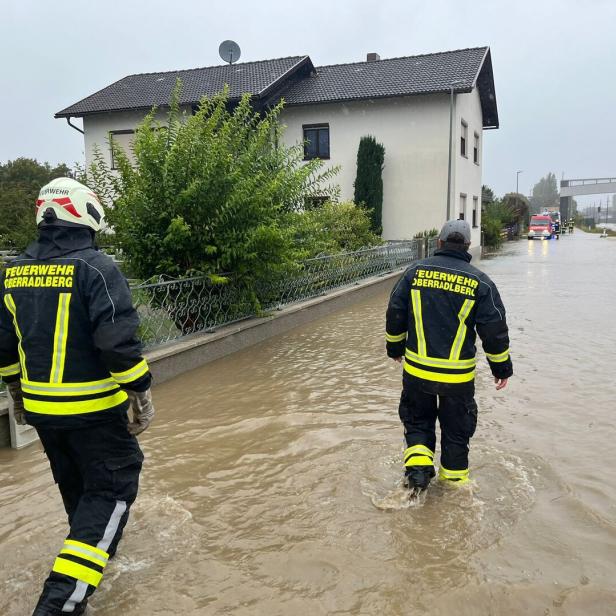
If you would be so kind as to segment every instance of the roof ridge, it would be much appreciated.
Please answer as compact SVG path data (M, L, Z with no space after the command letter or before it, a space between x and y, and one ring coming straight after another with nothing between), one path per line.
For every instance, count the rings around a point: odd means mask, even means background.
M119 79L118 81L131 77L151 75L159 75L175 73L182 73L205 70L215 68L221 68L229 66L227 63L186 69L177 69L162 71L157 71L129 74ZM236 66L252 64L260 64L270 62L285 60L296 59L300 60L310 56L306 55L289 56L246 62L235 63L230 66Z
M390 58L383 58L377 61L362 61L324 65L315 66L315 69L326 68L340 66L350 66L362 64L376 64L389 61L424 57L449 54L457 53L465 51L485 50L489 50L489 46L485 45L483 46L471 47L445 51L435 52L405 56L398 56Z

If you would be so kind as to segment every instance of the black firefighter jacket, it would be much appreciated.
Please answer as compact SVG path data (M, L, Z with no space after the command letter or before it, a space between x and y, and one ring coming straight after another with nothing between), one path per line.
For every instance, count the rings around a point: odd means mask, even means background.
M21 379L27 422L37 427L78 428L111 419L113 414L125 412L128 407L126 388L141 392L150 386L151 377L136 334L139 321L126 280L111 259L94 249L92 233L87 229L60 227L41 228L38 241L29 246L25 253L9 263L0 276L0 376L6 381Z
M434 256L420 261L409 267L392 291L386 317L386 339L387 355L395 358L404 356L404 372L418 382L424 390L436 393L453 395L474 389L476 358L476 332L480 336L493 376L507 379L513 372L509 349L509 341L505 310L497 289L488 276L469 263L471 258L468 253L455 250L438 250Z

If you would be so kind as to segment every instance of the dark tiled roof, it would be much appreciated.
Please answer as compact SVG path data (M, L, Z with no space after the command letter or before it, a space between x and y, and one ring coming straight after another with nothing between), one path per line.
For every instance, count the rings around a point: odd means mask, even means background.
M182 80L181 104L197 103L204 95L213 95L221 91L228 83L230 98L238 98L243 94L263 95L294 69L311 61L306 55L278 59L177 71L131 75L120 80L57 113L55 117L81 116L101 112L148 108L155 106L168 105L178 77Z
M56 117L80 116L102 112L149 108L168 104L177 78L181 78L183 85L180 103L195 104L205 95L211 96L221 91L226 83L230 86L230 98L239 98L244 92L266 101L283 97L287 105L301 105L447 92L453 83L456 92L469 92L476 86L479 90L485 127L499 127L490 53L489 47L479 47L452 51L358 63L333 65L314 68L308 56L299 56L256 62L217 66L181 71L143 74L128 76L79 102L57 113Z
M283 94L286 104L295 105L420 94L449 91L452 82L459 81L455 85L455 91L470 91L474 86L488 48L483 47L455 51L348 64L342 64L318 67L314 76L294 83Z

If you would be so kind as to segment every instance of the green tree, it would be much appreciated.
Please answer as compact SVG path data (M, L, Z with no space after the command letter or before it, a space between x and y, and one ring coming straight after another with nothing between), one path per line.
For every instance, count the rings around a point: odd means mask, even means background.
M528 218L530 204L528 198L519 193L508 193L502 197L501 201L503 205L510 213L508 223L526 223Z
M533 205L538 211L542 211L546 207L557 205L559 200L559 195L556 177L555 174L550 172L544 177L543 177L534 185L532 193L533 199Z
M516 224L521 225L525 224L528 217L529 205L528 199L524 195L513 193L508 193L501 199L496 199L484 205L481 224L484 244L488 246L497 247L502 243L501 233L505 227Z
M19 158L0 165L0 249L23 250L36 236L35 213L35 205L40 188L54 178L72 176L71 170L64 164L53 167L46 163L41 164L34 159L24 158Z
M210 99L203 99L194 115L182 115L178 105L178 85L164 127L154 120L154 109L137 128L133 148L133 162L119 149L113 152L119 172L111 171L100 149L94 153L95 161L88 171L92 186L108 206L108 219L114 228L117 245L123 250L132 274L142 279L161 274L177 276L199 273L215 276L226 272L255 290L259 281L285 269L294 259L293 229L288 226L288 213L300 210L306 198L336 191L324 186L337 172L336 168L323 171L320 159L303 164L303 146L285 147L280 138L281 130L278 120L282 104L260 114L252 109L248 95L232 108L226 91Z
M490 187L486 185L482 185L482 204L493 203L496 199L494 191Z
M383 187L382 172L384 164L385 150L384 146L376 141L373 136L365 136L360 139L357 157L357 174L354 186L354 203L365 205L371 213L372 227L375 232L380 234L382 230L382 219Z

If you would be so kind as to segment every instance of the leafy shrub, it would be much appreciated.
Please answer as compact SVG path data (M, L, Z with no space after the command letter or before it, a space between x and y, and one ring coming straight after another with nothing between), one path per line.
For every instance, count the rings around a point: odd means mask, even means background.
M320 254L333 254L343 251L352 251L382 243L381 238L372 231L370 215L366 209L351 202L336 202L328 201L319 207L305 211L291 213L289 223L293 238L293 242L296 250L295 259L299 261Z
M324 185L338 170L321 171L322 163L319 159L303 164L303 146L287 147L281 144L278 118L283 104L260 114L252 109L249 96L245 96L233 108L226 91L210 99L204 98L194 115L182 115L178 105L179 85L170 106L165 127L155 122L153 110L138 127L133 146L133 161L120 149L113 150L118 172L111 171L100 149L95 152L95 161L88 171L93 187L109 206L108 217L132 275L142 279L161 274L183 276L195 273L212 274L228 272L249 285L282 269L292 261L296 252L287 224L289 214L299 209L307 197L324 193Z

